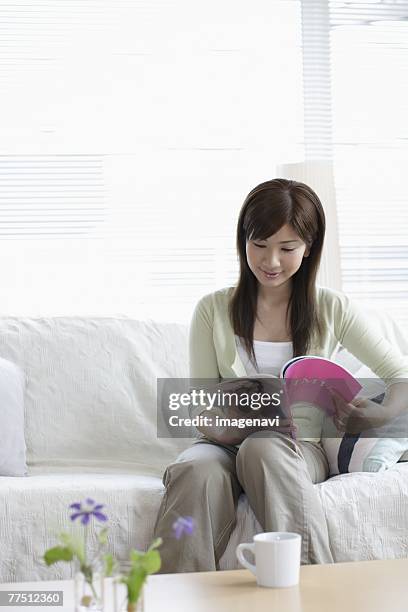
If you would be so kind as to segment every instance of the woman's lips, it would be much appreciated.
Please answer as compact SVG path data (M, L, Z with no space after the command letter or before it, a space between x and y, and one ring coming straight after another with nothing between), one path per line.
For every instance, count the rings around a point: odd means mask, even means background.
M277 278L280 274L282 272L273 272L275 273L268 272L262 269L261 270L266 277L271 279L273 278Z

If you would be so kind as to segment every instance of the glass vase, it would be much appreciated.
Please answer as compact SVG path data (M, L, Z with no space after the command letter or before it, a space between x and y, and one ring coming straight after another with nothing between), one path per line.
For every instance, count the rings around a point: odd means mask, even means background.
M76 572L74 579L75 605L75 612L103 612L104 608L104 577L102 573L98 572L94 572L91 579L88 580L82 572Z
M129 602L127 594L127 588L125 584L121 583L121 576L119 575L114 578L113 582L114 612L144 612L144 585L142 585L137 601L133 603Z

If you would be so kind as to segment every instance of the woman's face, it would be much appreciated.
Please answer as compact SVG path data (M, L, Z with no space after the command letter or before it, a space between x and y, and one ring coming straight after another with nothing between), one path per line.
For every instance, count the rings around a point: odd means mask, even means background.
M309 255L310 250L307 246L290 225L286 224L277 232L265 240L249 240L246 244L246 253L248 265L260 284L266 288L278 287L288 282L300 267L304 258Z

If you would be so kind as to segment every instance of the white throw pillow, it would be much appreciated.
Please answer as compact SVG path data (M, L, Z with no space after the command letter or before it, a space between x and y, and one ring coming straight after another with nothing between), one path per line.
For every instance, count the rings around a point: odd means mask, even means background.
M0 476L23 476L27 475L26 457L26 448L24 434L24 398L25 378L21 369L13 363L0 357L0 472Z

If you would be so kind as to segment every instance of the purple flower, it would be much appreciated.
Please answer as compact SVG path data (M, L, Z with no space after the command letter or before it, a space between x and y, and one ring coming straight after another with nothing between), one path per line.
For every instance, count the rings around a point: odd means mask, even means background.
M69 507L75 511L70 517L71 521L75 521L76 519L80 518L82 524L86 526L89 522L92 516L99 521L104 522L108 520L107 516L100 511L104 506L103 504L98 504L93 500L88 497L85 501L83 507L81 502L77 502L70 505Z
M194 532L195 524L193 517L186 516L184 517L180 517L173 523L172 528L175 538L179 540L183 535L190 535Z

